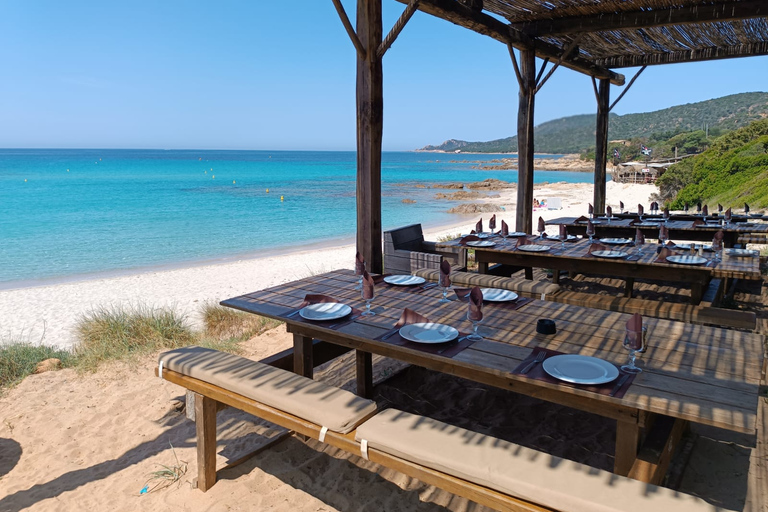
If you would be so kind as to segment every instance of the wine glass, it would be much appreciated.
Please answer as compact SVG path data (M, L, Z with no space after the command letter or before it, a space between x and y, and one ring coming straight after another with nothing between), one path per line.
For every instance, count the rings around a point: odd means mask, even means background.
M561 241L562 246L562 250L565 251L566 248L565 243L568 239L568 235L566 231L564 230L559 233L558 239Z
M626 373L635 374L642 372L642 369L635 365L636 353L642 353L646 351L647 347L646 339L647 327L643 326L641 334L626 329L623 345L629 352L629 357L628 364L621 366L621 370Z
M472 312L468 310L467 314L467 318L472 324L472 333L467 336L466 335L466 339L473 341L478 341L484 338L478 333L478 329L481 322L482 322L482 318L478 320L473 319Z
M440 286L442 289L442 297L439 301L439 303L448 303L452 301L448 299L448 292L451 288L450 282L446 284L445 282L441 281Z
M355 290L357 291L362 290L363 276L364 275L360 274L356 285L354 289Z
M714 254L714 261L721 261L722 256L723 244L722 240L717 239L713 239L711 247Z
M361 295L363 300L365 301L366 309L360 316L373 316L377 314L371 310L371 303L374 298L374 293L373 289L370 289L370 298L366 298L366 291L364 287Z
M638 257L639 256L641 256L643 252L645 241L643 236L639 234L637 234L635 238L634 244L637 248Z
M595 232L594 225L588 224L587 227L586 234L587 234L589 238L589 242L592 243Z

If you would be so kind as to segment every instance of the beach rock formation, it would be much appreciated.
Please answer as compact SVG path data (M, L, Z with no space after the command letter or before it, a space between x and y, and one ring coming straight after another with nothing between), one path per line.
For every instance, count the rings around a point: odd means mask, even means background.
M447 193L438 193L435 195L435 199L460 200L466 200L477 199L482 197L486 197L486 195L480 192L474 191L467 191L461 190L454 193L445 194Z
M490 178L480 182L476 182L468 184L467 188L474 190L474 189L493 190L502 190L506 189L515 188L516 184L496 179L490 179Z
M463 189L465 184L461 183L449 183L447 184L441 184L435 185L431 188L440 189Z
M495 204L481 203L465 203L450 209L449 208L448 213L471 214L477 213L496 212L505 211L501 206Z
M412 204L416 203L416 200L411 199L407 198L404 198L406 199L402 199L402 203L408 204Z

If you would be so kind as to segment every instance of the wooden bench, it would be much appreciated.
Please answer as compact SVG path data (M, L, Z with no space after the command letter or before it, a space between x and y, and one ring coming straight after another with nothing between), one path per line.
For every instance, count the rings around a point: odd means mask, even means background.
M156 373L162 378L194 392L197 428L198 488L206 492L216 481L216 412L222 404L237 408L300 434L325 443L478 503L502 511L565 511L569 512L662 510L689 511L715 510L700 499L610 473L427 418L392 409L377 413L376 404L347 392L263 363L208 349L189 347L161 353Z
M753 233L749 234L739 235L737 239L737 244L768 244L768 234L760 233Z
M544 300L548 300L551 295L561 290L560 286L546 281L528 280L521 276L505 277L459 271L451 273L451 279L454 285L471 287L475 286L504 289L516 292L519 296ZM423 268L414 270L413 274L431 281L437 281L439 277L439 270Z
M456 270L466 270L466 263L467 253L466 249L461 247L438 250L435 242L425 242L421 224L415 224L383 232L384 247L383 260L384 273L399 274L410 274L418 268L429 268L438 269L443 259L447 259Z

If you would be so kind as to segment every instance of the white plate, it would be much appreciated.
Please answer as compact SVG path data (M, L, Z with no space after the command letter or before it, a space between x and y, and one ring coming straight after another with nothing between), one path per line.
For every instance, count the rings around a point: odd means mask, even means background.
M473 241L467 242L467 244L466 245L474 247L491 247L495 246L495 242L489 241L482 240L478 241Z
M490 233L482 232L475 234L478 238L482 239L486 239L492 236Z
M705 258L699 256L683 255L673 255L666 258L667 262L679 264L690 265L700 265L706 263L708 260Z
M631 243L631 240L627 238L602 238L604 239L600 239L600 242L605 244L614 245L620 245L627 244Z
M483 297L483 301L496 302L500 302L513 301L517 299L519 295L514 292L507 290L491 288L482 288L481 290Z
M601 224L602 222L598 220L592 220L592 224ZM581 220L583 221L578 221L579 224L586 224L590 221L586 220Z
M680 244L675 244L675 249L688 250L690 250L692 244L688 243L678 243ZM697 249L702 248L703 250L710 251L712 247L708 245L694 244L694 249L699 250Z
M300 310L300 316L308 320L319 321L335 320L343 317L351 313L352 309L350 306L340 303L320 303L309 305Z
M646 222L642 222L634 225L634 227L658 227L659 225L658 223Z
M576 384L601 384L613 381L618 377L619 371L614 365L606 361L594 357L570 354L562 354L545 359L542 365L543 368L548 374L557 379Z
M550 246L540 245L531 244L527 244L518 247L519 250L526 252L545 252L550 250Z
M390 276L384 277L383 281L389 284L401 286L409 286L421 284L425 283L425 279L421 277L417 276L409 275L394 275Z
M731 256L742 257L753 257L757 255L757 252L755 251L745 249L741 249L735 248L737 249L726 249L726 253Z
M511 237L520 237L527 236L527 233L523 232L511 232L506 236Z
M628 253L622 251L602 250L592 251L592 256L604 258L608 258L613 259L622 258L628 255Z
M414 323L402 327L398 332L403 338L413 342L429 344L443 343L456 339L459 333L456 329L447 325L435 323Z
M557 235L549 235L548 234L547 239L555 241L560 241L559 236ZM569 235L571 234L567 235L567 241L577 240L575 239L579 238L575 235Z

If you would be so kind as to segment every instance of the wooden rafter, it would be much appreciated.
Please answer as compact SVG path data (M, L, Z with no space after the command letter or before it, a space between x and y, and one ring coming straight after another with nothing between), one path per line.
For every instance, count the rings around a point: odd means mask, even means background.
M536 81L537 83L535 92L538 92L561 64L563 60L573 51L577 44L580 36L576 36L566 48L565 48L553 67L545 77L542 81L540 75ZM543 66L542 69L543 72Z
M609 30L622 30L662 26L709 22L719 22L768 16L768 3L764 0L749 0L738 2L726 2L708 5L699 5L666 9L622 12L597 16L578 16L511 24L512 27L532 36L548 36Z
M348 17L340 0L332 0L342 23L351 40L357 51L358 55L361 59L365 59L366 51L356 33Z
M646 68L648 66L643 66L633 77L613 103L610 104L608 111L610 112L629 90L632 86L635 81L639 76Z
M521 50L534 50L537 57L541 58L557 59L562 54L562 50L559 46L542 41L535 40L526 34L491 16L472 9L454 0L421 0L418 9L429 14L495 39L505 44L509 44ZM563 59L561 66L595 77L610 79L611 83L618 85L624 85L624 76L580 58ZM410 0L397 0L402 3L408 3Z
M768 41L748 44L724 47L715 47L682 51L636 55L625 55L596 59L600 65L618 68L665 64L714 60L732 58L768 55Z
M412 16L418 6L420 0L410 0L406 7L406 8L382 42L377 51L378 58L382 58L386 52L391 46Z

